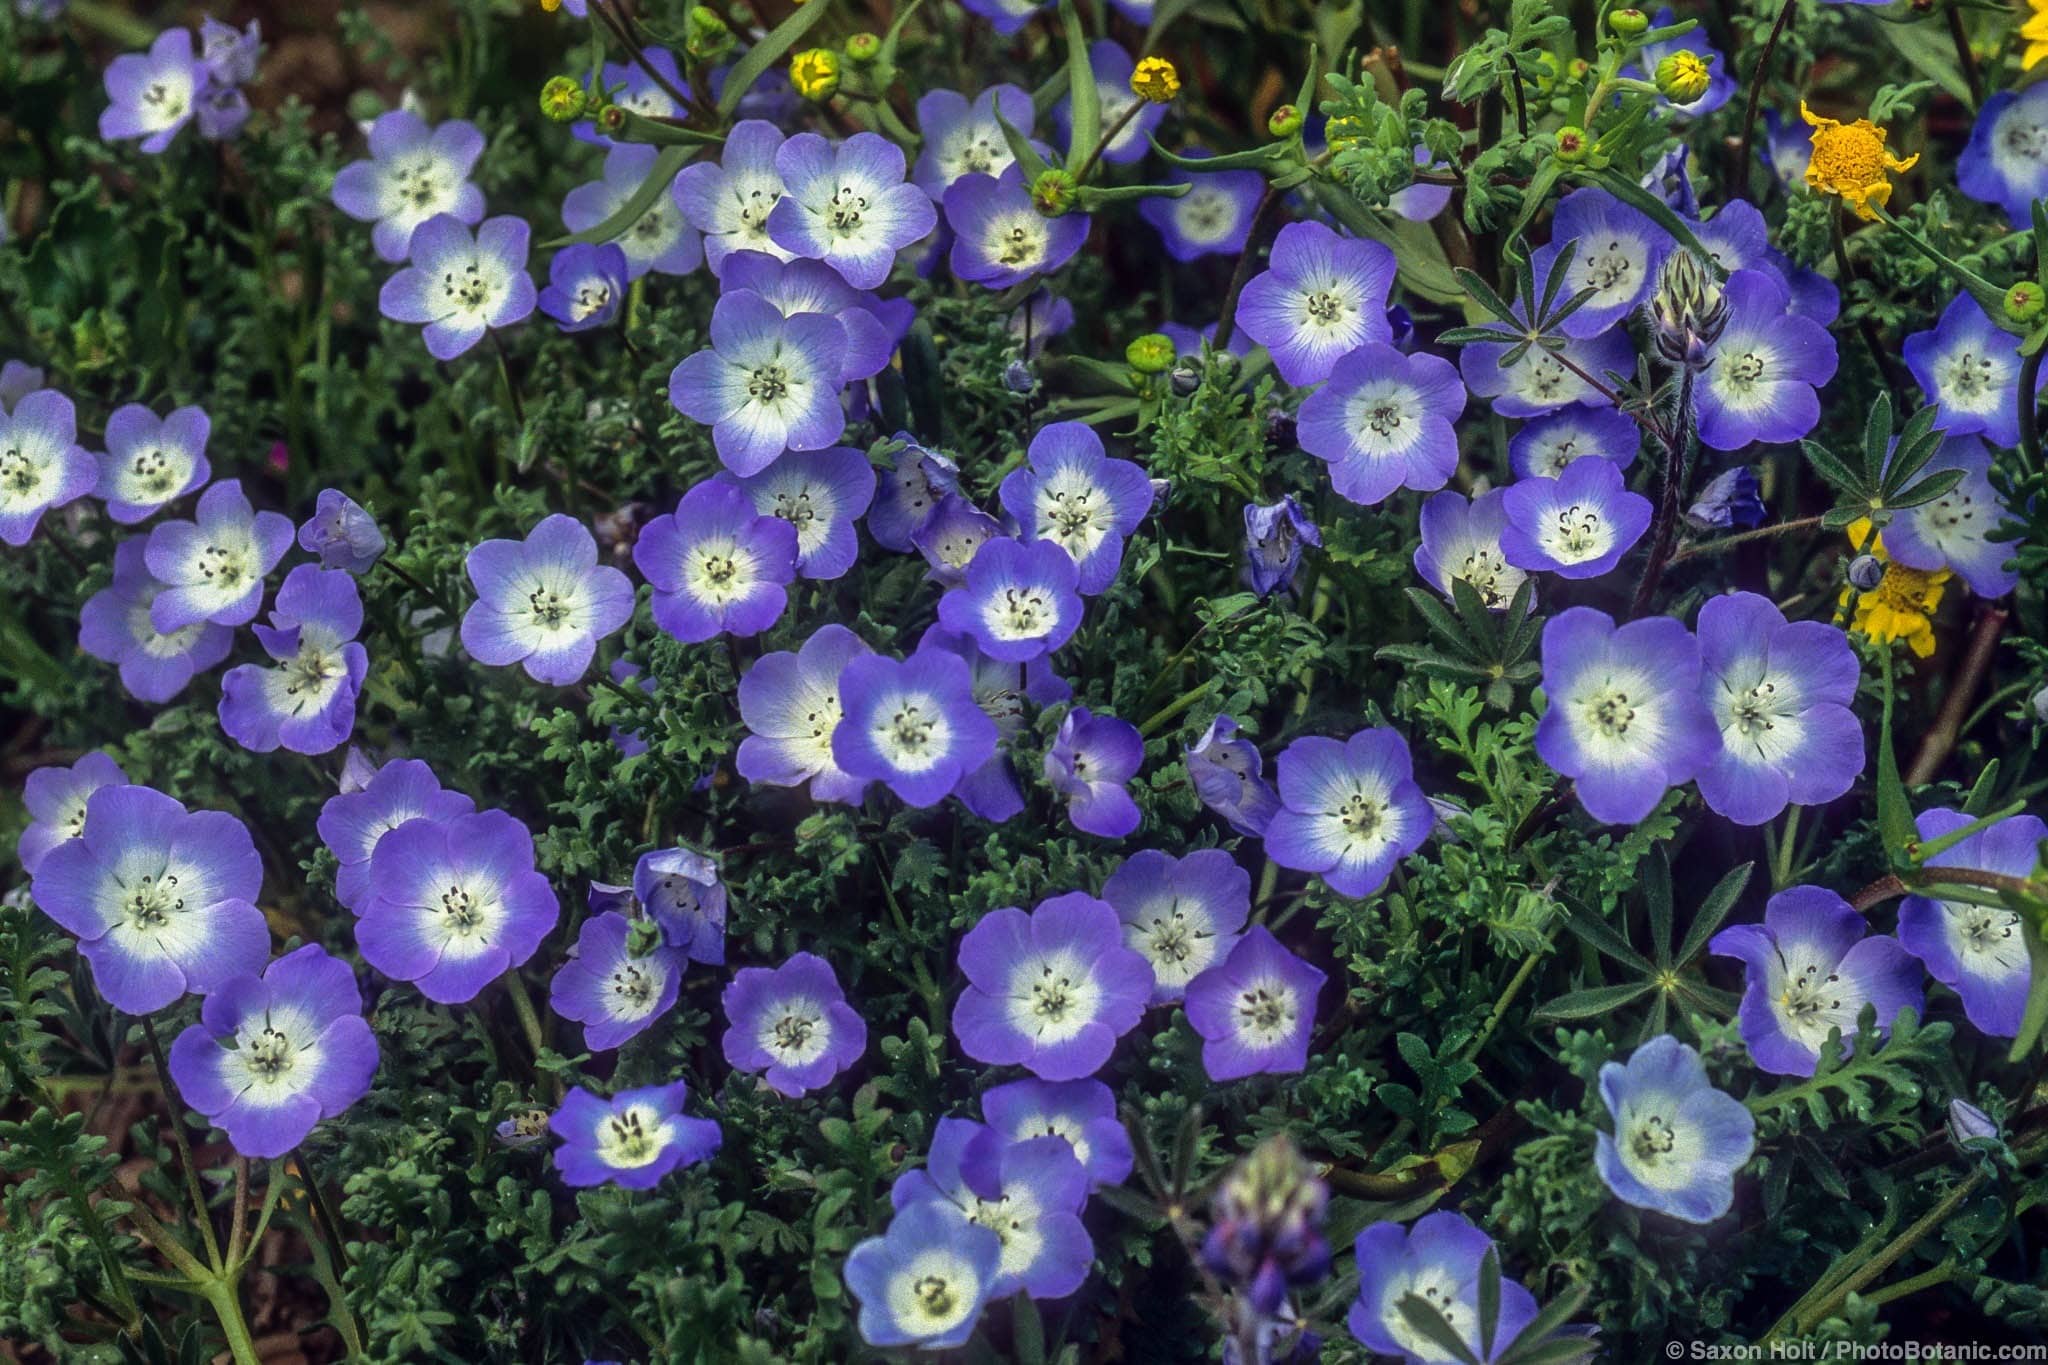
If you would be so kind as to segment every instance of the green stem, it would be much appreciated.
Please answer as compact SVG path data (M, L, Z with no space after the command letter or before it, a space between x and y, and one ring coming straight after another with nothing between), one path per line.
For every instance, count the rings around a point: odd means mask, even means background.
M497 330L492 328L489 333L497 359L498 368L503 381L512 415L518 431L523 434L526 426L526 420L522 397L510 371L506 350ZM502 456L500 455L498 481L503 484Z
M240 1304L237 1278L211 1278L199 1285L199 1292L214 1310L235 1365L262 1365Z
M144 1016L141 1023L169 1112L169 1126L180 1155L188 1192L210 1266L218 1270L222 1264L221 1253L189 1140L184 1130L183 1115L185 1107L172 1079L152 1017Z
M1823 517L1812 516L1683 546L1673 553L1669 563L1675 564L1696 556L1715 554L1742 544L1811 529L1820 525Z
M537 1063L545 1047L545 1034L530 994L517 968L507 970L502 978L515 1012Z
M1946 1261L1926 1271L1863 1295L1863 1302L1872 1307L1877 1307L1931 1287L1946 1283L1954 1278L1956 1267L1952 1261Z
M1089 174L1107 149L1145 106L1147 101L1138 97L1127 105L1116 121L1100 135L1096 144L1075 175L1075 184L1086 184Z
M1973 110L1981 106L1984 99L1982 77L1975 55L1971 48L1960 6L1952 0L1947 7L1947 22L1953 45L1969 91Z
M2043 466L2043 456L2038 423L2038 382L2045 348L2023 355L2018 381L2019 431L2021 448L2028 472L2039 472Z
M1851 1294L1860 1291L1881 1275L1951 1215L1954 1211L1985 1179L1985 1167L1979 1166L1915 1222L1888 1243L1859 1268L1845 1276L1810 1309L1798 1303L1772 1330L1767 1341L1789 1325L1801 1333L1812 1331L1819 1323L1834 1315Z
M1859 333L1878 373L1889 389L1897 393L1904 389L1870 317L1865 313L1858 317ZM1837 268L1838 283L1845 297L1859 277L1848 255L1846 238L1842 225L1842 210L1837 208L1829 214L1831 245Z
M1983 299L2001 300L2005 291L1939 250L1916 233L1902 224L1881 205L1871 201L1869 208L1878 219L1900 235L1921 254L1950 272L1967 287Z
M1737 178L1733 183L1746 188L1750 183L1751 152L1762 90L1773 54L1795 6L1795 0L1782 0L1779 13L1756 63L1752 69L1737 158Z
M1773 890L1780 889L1791 884L1797 836L1803 808L1796 803L1788 807L1783 830L1780 835L1773 875Z
M1179 697L1153 714L1139 728L1140 736L1149 738L1162 727L1201 701L1217 687L1219 680L1213 678Z
M325 1193L322 1183L302 1149L294 1149L293 1159L296 1164L300 1184L307 1192L316 1224L329 1247L334 1262L336 1290L331 1305L337 1327L352 1355L361 1354L363 1348L360 1330L346 1302L342 1286L351 1262L338 1221Z
M64 10L65 16L129 47L146 48L152 44L158 33L157 28L141 17L99 0L71 0Z

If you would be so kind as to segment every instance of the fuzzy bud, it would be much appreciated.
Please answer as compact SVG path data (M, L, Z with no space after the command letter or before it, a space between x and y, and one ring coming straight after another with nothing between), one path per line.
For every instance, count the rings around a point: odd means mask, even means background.
M1847 571L1848 582L1861 593L1875 591L1880 585L1884 576L1884 565L1872 554L1862 554L1853 559Z
M1246 1295L1254 1311L1265 1318L1278 1314L1290 1288L1315 1284L1328 1272L1330 1253L1322 1231L1328 1195L1327 1188L1285 1135L1269 1138L1225 1175L1212 1202L1210 1230L1202 1248L1202 1260L1216 1277Z
M1073 209L1078 193L1079 186L1074 176L1063 169L1049 168L1037 176L1032 183L1030 193L1033 204L1044 217L1061 217Z
M1013 360L1006 366L1003 377L1003 382L1006 389L1015 394L1028 395L1035 389L1037 381L1031 367L1022 360Z
M1608 17L1609 27L1616 35L1625 38L1634 38L1646 32L1650 26L1650 19L1641 9L1623 8L1611 12Z
M1674 366L1699 371L1709 363L1709 351L1724 331L1730 313L1722 289L1704 263L1689 251L1677 250L1666 259L1651 304L1658 353Z
M2040 285L2031 281L2021 281L2011 286L2005 294L2003 304L2005 313L2013 321L2019 323L2030 322L2041 316L2048 299Z
M549 120L560 123L574 122L583 115L588 104L588 98L582 86L575 79L565 76L555 76L544 84L539 99L540 109Z

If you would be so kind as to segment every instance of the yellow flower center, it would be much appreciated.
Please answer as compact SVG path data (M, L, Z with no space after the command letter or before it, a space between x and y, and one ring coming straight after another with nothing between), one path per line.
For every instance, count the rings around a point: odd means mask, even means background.
M1141 98L1151 102L1164 104L1171 101L1179 92L1181 83L1177 70L1171 61L1158 57L1147 57L1137 64L1130 79L1130 89Z

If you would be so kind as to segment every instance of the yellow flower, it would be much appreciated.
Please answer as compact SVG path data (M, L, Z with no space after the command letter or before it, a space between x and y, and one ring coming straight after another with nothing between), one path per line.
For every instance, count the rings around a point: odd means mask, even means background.
M544 12L553 13L558 11L561 6L562 0L540 0L540 5Z
M1164 104L1173 100L1182 86L1176 67L1171 61L1158 57L1148 57L1138 62L1130 78L1130 90L1141 98L1152 103Z
M2030 69L2048 57L2048 0L2030 0L2031 15L2019 29L2020 36L2028 41L2022 57L2023 68Z
M839 89L841 74L840 56L837 52L823 48L815 48L798 53L790 60L790 77L792 85L800 97L815 102L822 102L831 98Z
M1855 595L1854 619L1850 628L1876 641L1904 639L1915 656L1925 658L1933 654L1935 646L1931 617L1939 607L1952 572L1946 568L1930 571L1911 568L1891 560L1880 536L1872 538L1869 519L1859 519L1847 528L1850 546L1864 546L1883 566L1883 576L1875 589ZM1853 591L1844 588L1839 605L1847 608Z
M1805 179L1810 188L1838 196L1864 221L1877 218L1870 205L1884 206L1893 190L1886 173L1906 171L1918 162L1918 153L1902 160L1893 156L1886 147L1887 132L1864 118L1847 125L1830 118L1813 114L1802 100L1801 116L1814 130L1811 137L1811 155Z
M1711 82L1711 53L1706 59L1691 50L1679 49L1659 60L1654 72L1655 83L1660 93L1675 103L1688 104L1703 98Z

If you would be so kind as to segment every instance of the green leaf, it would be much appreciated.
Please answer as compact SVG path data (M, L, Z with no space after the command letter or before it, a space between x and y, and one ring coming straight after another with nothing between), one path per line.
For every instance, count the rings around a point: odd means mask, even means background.
M1462 1365L1480 1365L1479 1360L1438 1309L1419 1294L1406 1293L1397 1301L1397 1310L1409 1328L1422 1336Z
M1691 962L1705 947L1708 940L1737 902L1746 886L1754 867L1754 863L1744 863L1725 873L1702 902L1680 946L1673 965L1681 967Z
M1519 331L1520 321L1515 309L1481 276L1474 271L1460 267L1454 271L1455 280L1486 310L1502 320L1516 325Z
M613 214L588 229L542 244L550 248L582 243L596 244L611 241L631 229L662 194L666 193L679 172L697 154L698 148L678 145L665 147L658 153L646 179ZM822 5L823 0L813 0Z
M1534 1011L1533 1018L1543 1021L1561 1021L1596 1017L1606 1015L1640 998L1654 988L1654 983L1647 979L1619 985L1593 988L1571 992L1547 1002Z
M1100 96L1089 60L1088 44L1073 0L1061 0L1060 15L1067 53L1066 67L1069 98L1070 135L1066 165L1078 170L1095 149L1100 131Z
M1862 439L1864 466L1863 488L1870 489L1880 488L1885 459L1891 444L1893 417L1893 408L1889 393L1880 392L1866 416Z
M1953 43L1941 24L1880 22L1872 25L1899 54L1921 75L1933 81L1967 108L1974 110L1975 106L1968 84L1955 59Z
M1077 191L1075 205L1079 212L1093 213L1108 205L1136 201L1148 198L1178 199L1191 192L1194 187L1191 183L1168 185L1082 186Z
M650 118L619 106L625 121L620 131L614 138L614 142L666 146L702 147L723 144L723 134L685 127L677 123Z
M743 99L767 70L792 50L801 39L822 20L830 6L830 0L807 0L736 61L726 77L716 107L722 120L729 120Z
M1885 499L1886 506L1893 510L1904 510L1937 500L1955 489L1965 477L1966 471L1958 469L1939 471L1910 488Z
M2021 1023L2008 1054L2008 1060L2015 1064L2025 1061L2037 1048L2048 1025L2048 943L2044 943L2041 928L2032 917L2022 915L2021 919L2024 939L2030 962L2031 975L2027 999Z
M1903 868L1910 865L1905 851L1918 838L1909 801L1898 770L1893 736L1894 688L1892 656L1888 647L1883 654L1883 696L1876 776L1877 820L1888 862L1894 867Z
M1642 873L1645 904L1650 925L1654 960L1660 966L1669 966L1673 908L1671 875L1668 854L1660 844L1653 850L1644 864Z
M1855 496L1861 496L1865 489L1864 481L1828 449L1813 441L1804 439L1799 445L1807 460L1826 482L1843 492Z
M1436 634L1460 654L1474 660L1483 659L1483 653L1476 642L1466 632L1463 625L1435 594L1423 589L1410 587L1404 590L1411 604Z
M1573 905L1565 921L1565 928L1604 954L1646 976L1654 973L1653 965L1631 946L1612 926L1585 908Z
M1044 1365L1045 1359L1044 1325L1037 1305L1026 1291L1019 1290L1011 1300L1013 1358L1020 1365Z
M1049 168L1049 163L1043 158L1025 135L1008 121L999 108L992 106L992 111L1012 155L1022 170L1023 178L1027 188Z
M1656 222L1682 246L1696 255L1718 280L1726 280L1728 269L1699 242L1688 224L1678 216L1662 198L1652 194L1633 179L1609 167L1583 175Z
M1197 172L1214 172L1230 170L1257 169L1270 177L1295 164L1289 156L1284 144L1274 143L1237 152L1209 157L1184 157L1167 150L1156 139L1148 138L1156 155L1174 167Z
M1502 1278L1497 1247L1490 1245L1482 1258L1477 1302L1480 1337L1478 1354L1488 1360L1492 1360L1499 1321Z

